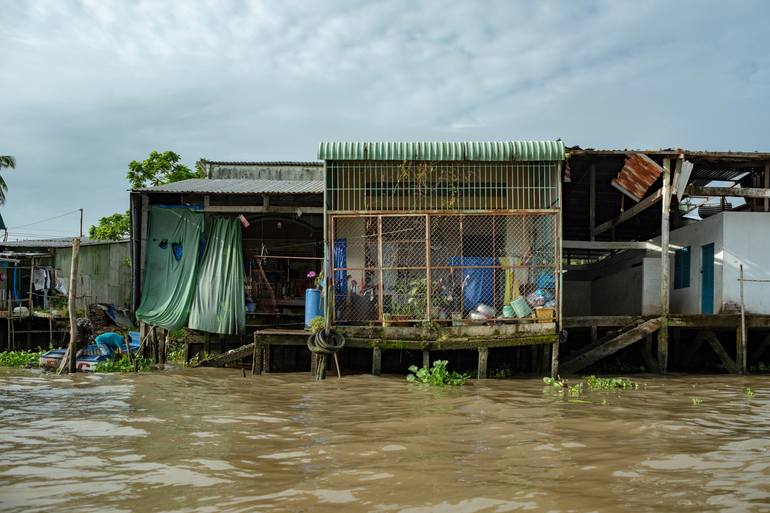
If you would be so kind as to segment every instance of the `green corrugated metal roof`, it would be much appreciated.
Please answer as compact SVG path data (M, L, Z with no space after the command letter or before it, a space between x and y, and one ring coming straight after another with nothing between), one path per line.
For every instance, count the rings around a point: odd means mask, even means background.
M561 140L553 141L511 141L489 142L323 142L319 144L318 156L319 160L415 160L444 161L448 160L499 161L559 161L564 159L564 145Z

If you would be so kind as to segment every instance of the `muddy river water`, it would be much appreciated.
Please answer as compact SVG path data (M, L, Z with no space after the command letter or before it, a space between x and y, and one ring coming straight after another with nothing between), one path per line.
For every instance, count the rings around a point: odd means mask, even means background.
M456 389L434 389L406 383L402 377L352 376L315 383L305 374L275 374L244 378L238 370L192 369L148 374L55 376L34 371L0 370L0 511L26 511L323 512L532 512L770 511L770 378L683 376L640 378L641 389L616 392L591 392L574 401L544 386L540 379L475 381Z

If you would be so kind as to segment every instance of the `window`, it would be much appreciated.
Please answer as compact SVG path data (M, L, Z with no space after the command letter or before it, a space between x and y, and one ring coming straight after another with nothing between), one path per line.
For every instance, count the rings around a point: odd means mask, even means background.
M675 255L675 264L674 289L688 288L690 285L690 259L691 249L690 246L676 250Z

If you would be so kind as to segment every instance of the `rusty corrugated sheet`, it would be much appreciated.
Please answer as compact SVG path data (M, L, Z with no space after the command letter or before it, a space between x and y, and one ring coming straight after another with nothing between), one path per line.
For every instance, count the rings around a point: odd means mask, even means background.
M611 182L614 187L638 202L644 197L647 191L663 172L663 168L656 163L652 159L641 153L628 154L622 169L615 178Z

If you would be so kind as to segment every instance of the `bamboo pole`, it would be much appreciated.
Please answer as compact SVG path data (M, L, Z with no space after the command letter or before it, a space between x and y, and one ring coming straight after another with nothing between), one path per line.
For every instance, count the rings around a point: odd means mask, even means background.
M670 209L671 196L670 189L670 178L671 160L667 157L664 161L663 185L662 190L661 233L661 264L660 299L661 307L660 312L661 324L658 333L658 369L660 373L666 373L668 360L668 326L669 304L669 276L670 272L669 259L669 244L670 240L669 233Z
M69 280L68 301L68 308L70 327L70 337L68 353L69 367L69 373L76 373L77 328L76 317L76 295L79 251L80 245L80 238L74 238L72 242L71 268Z

